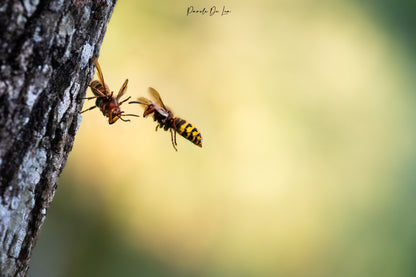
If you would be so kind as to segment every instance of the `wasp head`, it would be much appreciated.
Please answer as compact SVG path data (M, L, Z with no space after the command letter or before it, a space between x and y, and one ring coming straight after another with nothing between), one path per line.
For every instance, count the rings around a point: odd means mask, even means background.
M155 112L155 109L153 104L149 104L151 105L147 105L145 108L143 115L143 117L145 117L154 112Z
M114 123L120 118L121 118L122 113L123 113L120 109L119 107L114 107L111 111L109 117L109 124L113 124Z

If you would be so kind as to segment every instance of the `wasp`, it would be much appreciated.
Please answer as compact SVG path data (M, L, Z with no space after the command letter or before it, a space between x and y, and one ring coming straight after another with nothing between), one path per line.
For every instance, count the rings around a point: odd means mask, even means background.
M113 96L113 91L110 92L110 90L106 83L105 83L101 68L96 57L92 57L92 60L97 68L99 80L93 80L89 85L94 95L93 97L84 98L88 100L96 99L95 105L81 112L82 113L93 109L99 107L104 116L109 118L109 124L114 124L119 118L123 121L131 121L121 118L124 116L134 116L138 117L138 115L130 114L124 114L124 111L121 111L120 107L124 102L128 101L131 97L119 102L121 97L123 96L127 88L128 80L127 78L124 83L120 89L116 97Z
M196 127L192 124L185 120L178 117L175 117L171 109L164 105L159 93L153 88L149 86L149 91L154 101L148 99L143 97L139 97L137 101L132 101L128 103L130 104L134 103L141 104L144 108L143 118L153 113L153 119L159 124L155 127L157 132L158 128L162 128L166 131L169 130L171 135L171 141L174 149L177 151L176 133L178 133L182 136L196 145L202 148L202 138L201 134Z

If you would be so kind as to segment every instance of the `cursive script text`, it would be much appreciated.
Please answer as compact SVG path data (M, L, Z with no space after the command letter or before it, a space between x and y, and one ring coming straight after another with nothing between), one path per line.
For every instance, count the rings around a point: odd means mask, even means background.
M192 15L207 15L211 16L218 15L224 16L225 15L229 15L231 12L231 10L227 9L226 6L223 6L222 9L218 9L216 6L212 6L209 8L204 7L198 9L193 6L189 6L187 9L187 16Z

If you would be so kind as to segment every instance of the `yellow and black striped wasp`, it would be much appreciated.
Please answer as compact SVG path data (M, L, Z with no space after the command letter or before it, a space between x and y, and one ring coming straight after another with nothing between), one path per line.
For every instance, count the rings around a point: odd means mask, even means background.
M110 89L104 81L104 78L100 66L96 57L92 57L92 60L97 68L99 80L93 80L89 86L95 96L84 98L88 100L92 99L96 99L95 105L81 112L82 113L93 109L99 107L104 116L109 117L109 124L114 124L119 118L123 121L131 121L121 118L124 116L134 116L138 117L138 115L130 114L125 114L120 108L121 104L129 100L131 97L119 102L120 99L124 94L127 88L128 78L124 83L120 89L116 97L113 96L113 91L110 92Z
M132 101L128 104L134 103L141 104L144 108L143 118L148 115L153 114L153 118L158 124L156 127L156 132L159 127L164 129L165 131L169 130L171 134L171 141L174 148L177 151L176 133L178 133L182 136L196 145L202 148L202 138L201 134L194 125L185 120L178 117L175 117L173 113L169 108L165 106L158 92L153 88L149 86L149 91L154 101L148 99L143 97L139 97L137 101Z

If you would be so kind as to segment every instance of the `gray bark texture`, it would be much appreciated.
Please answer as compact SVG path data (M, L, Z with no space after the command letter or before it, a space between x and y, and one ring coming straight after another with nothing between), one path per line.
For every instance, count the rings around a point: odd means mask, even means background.
M91 57L98 54L116 0L67 1L63 0L0 0L0 276L25 276L28 270L31 254L47 211L57 188L56 182L65 164L81 119L79 114L88 84L92 78L94 70Z

